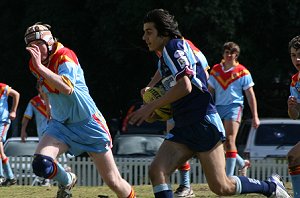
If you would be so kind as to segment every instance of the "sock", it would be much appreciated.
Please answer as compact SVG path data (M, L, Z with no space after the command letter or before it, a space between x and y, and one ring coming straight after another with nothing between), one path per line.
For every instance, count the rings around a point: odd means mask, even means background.
M167 191L163 191L155 193L154 194L155 198L173 198L173 192L170 190L165 190Z
M289 173L291 177L292 181L292 184L294 196L296 198L300 198L300 165L298 166L289 167Z
M9 162L9 158L7 157L4 159L2 159L2 164L4 172L6 172L7 176L8 179L12 179L14 178L14 174L13 173Z
M72 181L71 175L67 172L66 172L64 168L61 164L56 161L54 165L55 166L57 167L57 171L58 172L54 173L55 174L48 179L54 179L58 181L58 183L65 186L71 183Z
M157 185L153 187L153 191L155 196L155 198L173 198L173 194L170 184L160 184L158 185Z
M236 159L237 151L227 151L226 154L226 172L227 176L233 176L235 171Z
M243 168L245 166L245 162L243 158L238 154L236 156L236 164L241 168Z
M272 193L276 191L276 185L272 182L266 181L262 181L246 177L242 176L232 176L233 179L236 180L237 185L236 190L236 194L240 194L257 193L262 194L268 197L272 195Z
M180 173L180 185L190 188L190 176L189 172L190 170L190 166L189 162L186 162L185 164L178 168L178 169Z
M135 198L136 194L135 196L135 192L133 188L131 188L131 191L128 197L126 198Z
M4 177L3 168L1 167L3 167L1 154L0 156L0 177Z

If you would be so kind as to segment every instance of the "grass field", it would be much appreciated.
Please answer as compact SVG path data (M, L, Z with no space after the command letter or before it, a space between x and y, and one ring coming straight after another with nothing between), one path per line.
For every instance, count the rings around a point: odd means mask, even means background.
M49 188L45 187L33 186L35 187L29 186L13 186L9 187L0 187L0 197L3 198L56 198L57 187L54 186ZM110 197L108 198L116 198L116 196L107 186L101 187L85 187L79 186L81 187L76 187L72 190L73 194L73 198L96 198L100 195L105 195ZM219 197L211 192L206 184L193 184L192 186L196 197ZM136 190L137 197L144 198L153 198L152 189L148 184L144 186L134 186L135 192ZM248 194L250 195L236 196L233 197L265 197L257 194ZM290 183L286 184L286 185L289 192L292 193L291 184Z

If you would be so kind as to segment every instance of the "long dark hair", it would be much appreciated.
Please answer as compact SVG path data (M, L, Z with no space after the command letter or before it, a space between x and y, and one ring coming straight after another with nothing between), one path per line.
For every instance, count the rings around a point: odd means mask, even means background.
M149 11L144 18L144 21L142 22L146 23L153 22L158 32L158 36L168 36L171 38L182 38L182 35L178 28L178 22L173 18L176 18L167 11L163 9L155 9L150 11Z

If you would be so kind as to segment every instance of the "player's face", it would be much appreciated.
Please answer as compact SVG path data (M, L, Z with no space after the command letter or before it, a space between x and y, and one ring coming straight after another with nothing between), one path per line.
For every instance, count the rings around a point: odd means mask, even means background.
M149 49L149 51L155 51L162 52L163 49L166 43L166 39L168 38L162 36L158 36L158 32L153 22L148 22L150 23L145 23L143 29L144 30L143 39L146 43Z
M234 62L237 58L237 53L235 52L231 52L231 51L226 49L223 54L223 59L224 57L225 62Z
M44 44L46 43L40 40L34 40L36 41L32 41L29 45L33 44L38 46L39 49L41 54L41 62L45 62L45 61L48 57L48 49L46 44Z
M299 72L300 70L300 49L297 49L296 51L296 49L292 47L291 49L291 53L290 54L292 62L295 67Z

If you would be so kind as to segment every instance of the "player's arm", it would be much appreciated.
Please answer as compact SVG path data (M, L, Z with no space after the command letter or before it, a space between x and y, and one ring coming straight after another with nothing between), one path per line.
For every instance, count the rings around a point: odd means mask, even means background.
M16 90L12 89L11 88L8 94L13 99L11 108L10 112L10 116L9 114L11 120L14 120L16 117L16 113L19 102L20 95Z
M297 100L296 97L292 96L291 95L288 99L287 103L288 105L288 114L291 119L298 119L299 117L300 108L300 104L296 102L298 101Z
M42 76L53 86L61 93L68 95L72 93L73 89L74 88L70 87L60 75L56 74L46 67L41 63L41 53L38 46L36 45L32 45L25 48L28 50L31 55L32 59L32 62L34 66L40 74Z
M132 113L129 117L129 123L131 124L135 124L139 125L151 115L155 109L159 108L168 104L170 104L191 93L192 89L192 85L190 80L188 76L184 76L178 80L177 81L175 86L174 86L161 97L145 105L144 105L138 110Z
M48 97L46 93L41 90L40 92L39 92L42 98L45 102L47 115L47 116L48 121L51 117L51 105L50 105Z
M141 89L141 96L144 94L147 89L152 88L160 81L162 77L161 76L160 72L157 70L151 80L145 88Z
M258 116L257 106L257 102L253 88L254 87L251 87L246 90L245 89L245 94L251 111L252 115L252 125L255 129L256 128L259 126L260 122Z
M208 84L208 90L211 94L213 98L215 95L215 90L212 86Z
M28 125L28 123L30 119L25 116L23 116L22 120L21 135L21 139L24 143L27 137L27 134L26 129Z

